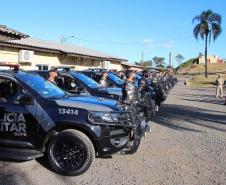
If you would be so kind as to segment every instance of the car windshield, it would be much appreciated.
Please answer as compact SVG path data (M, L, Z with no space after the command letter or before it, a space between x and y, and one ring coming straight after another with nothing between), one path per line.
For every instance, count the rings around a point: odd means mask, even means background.
M117 84L120 85L121 85L125 82L117 76L112 73L108 73L108 77Z
M19 73L16 75L18 79L19 79L29 86L30 87L36 92L44 98L50 99L53 98L61 98L65 96L66 94L65 92L58 87L52 83L46 80L38 75L33 74L29 73Z
M141 76L137 74L135 78L137 79L135 80L140 80L142 77Z
M86 74L75 72L70 73L76 78L78 79L87 86L91 88L100 88L101 86L101 85L92 79L85 75Z

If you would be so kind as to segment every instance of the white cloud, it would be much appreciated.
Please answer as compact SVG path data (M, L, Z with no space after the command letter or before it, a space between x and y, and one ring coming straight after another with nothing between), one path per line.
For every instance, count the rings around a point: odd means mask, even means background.
M165 43L165 45L164 43L162 47L166 49L169 49L173 47L173 44L171 43Z
M149 45L153 43L153 40L151 39L143 39L145 40L141 41L142 44Z
M78 44L77 45L77 46L84 47L85 47L85 44L81 43L80 43Z

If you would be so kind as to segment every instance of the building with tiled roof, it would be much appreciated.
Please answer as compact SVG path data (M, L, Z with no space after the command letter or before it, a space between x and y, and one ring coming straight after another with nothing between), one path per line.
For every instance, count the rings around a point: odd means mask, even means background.
M0 42L0 62L3 61L19 62L24 69L49 69L54 66L58 66L62 65L66 66L69 65L74 67L79 70L96 67L102 67L110 69L118 70L122 69L121 63L128 60L109 54L99 51L83 47L72 45L68 45L55 42L37 39L29 37L27 38L23 38L20 40L13 40Z
M29 36L25 34L17 31L4 25L0 25L0 41L4 41L9 40L19 39L28 37Z

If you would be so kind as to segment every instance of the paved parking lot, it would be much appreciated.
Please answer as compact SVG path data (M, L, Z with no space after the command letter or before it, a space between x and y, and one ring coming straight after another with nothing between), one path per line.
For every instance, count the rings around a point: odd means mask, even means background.
M125 185L136 184L140 185L161 184L201 184L206 185L211 184L226 184L226 106L222 105L223 100L216 100L214 94L216 90L204 88L196 89L182 85L184 81L180 81L170 94L167 100L153 121L152 129L152 133L148 134L142 142L140 149L136 154L129 156L116 155L109 159L96 159L88 172L81 176L77 177L64 177L51 172L43 161L31 161L23 163L4 162L0 162L0 185L41 185L45 184L52 185L78 185L83 184L104 185L121 184Z

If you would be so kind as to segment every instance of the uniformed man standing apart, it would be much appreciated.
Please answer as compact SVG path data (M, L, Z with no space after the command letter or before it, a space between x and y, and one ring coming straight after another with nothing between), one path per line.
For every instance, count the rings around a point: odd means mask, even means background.
M103 71L105 72L102 72L102 74L101 78L99 82L102 87L107 87L107 77L108 75L107 71Z
M216 80L216 86L217 84L216 89L216 97L218 100L219 95L222 99L223 97L223 90L224 80L221 75L222 74L218 74L218 78Z

